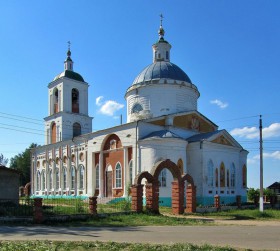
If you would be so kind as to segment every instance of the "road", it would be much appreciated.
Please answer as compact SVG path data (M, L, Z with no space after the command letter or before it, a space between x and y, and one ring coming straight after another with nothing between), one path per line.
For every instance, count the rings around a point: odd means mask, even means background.
M0 226L0 240L35 240L80 241L112 241L119 242L142 243L178 243L209 244L223 246L229 246L239 248L258 250L280 250L280 225L264 226L240 226L235 225L229 226L165 226L131 227L57 227L34 225L36 226Z

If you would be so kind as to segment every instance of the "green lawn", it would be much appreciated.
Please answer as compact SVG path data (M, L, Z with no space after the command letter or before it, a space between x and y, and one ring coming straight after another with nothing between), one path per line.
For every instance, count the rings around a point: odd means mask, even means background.
M0 250L3 251L41 251L95 251L99 250L104 251L117 251L121 250L132 251L143 251L147 250L152 251L181 251L185 250L190 251L235 251L238 250L233 248L227 247L217 247L209 245L204 245L200 246L191 244L173 244L169 245L153 244L137 244L109 242L71 242L67 241L63 242L55 241L14 241L12 242L8 241L0 242Z

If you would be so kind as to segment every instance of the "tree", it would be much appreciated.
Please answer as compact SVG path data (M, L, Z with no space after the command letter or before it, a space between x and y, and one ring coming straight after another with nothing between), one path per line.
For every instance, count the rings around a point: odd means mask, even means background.
M250 201L254 201L255 199L259 197L260 194L259 189L249 188L247 194L247 196Z
M5 158L3 154L1 152L0 157L0 165L6 166L8 162L8 158Z
M10 168L12 168L20 172L20 185L25 186L31 180L30 165L31 165L30 152L31 149L37 147L38 145L34 143L32 143L26 150L10 159Z

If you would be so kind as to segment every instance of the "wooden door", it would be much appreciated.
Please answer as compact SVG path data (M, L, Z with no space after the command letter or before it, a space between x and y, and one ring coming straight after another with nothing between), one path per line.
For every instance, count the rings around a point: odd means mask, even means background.
M112 171L106 171L106 197L112 197Z

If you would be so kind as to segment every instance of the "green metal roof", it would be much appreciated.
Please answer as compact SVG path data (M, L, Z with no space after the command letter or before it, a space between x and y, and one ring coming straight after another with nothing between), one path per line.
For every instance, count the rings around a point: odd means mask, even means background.
M55 80L59 79L60 78L64 77L75 80L83 82L85 82L82 76L79 74L73 71L67 70L64 71L56 76L54 79Z

